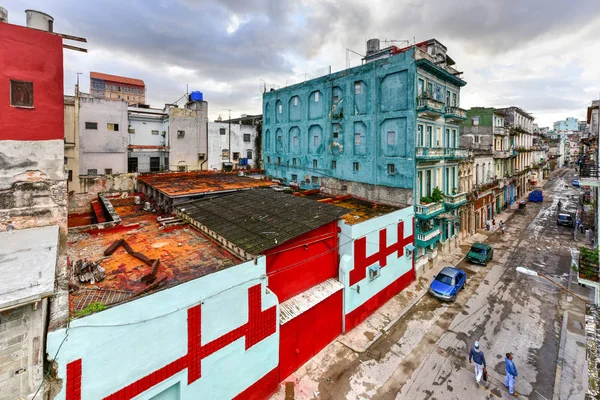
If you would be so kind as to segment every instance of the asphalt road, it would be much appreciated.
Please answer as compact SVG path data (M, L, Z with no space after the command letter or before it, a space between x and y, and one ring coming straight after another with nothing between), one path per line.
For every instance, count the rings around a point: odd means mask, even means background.
M544 203L528 203L524 212L517 212L506 224L506 234L493 234L488 241L495 249L494 260L484 268L463 261L457 266L468 273L468 284L455 303L445 303L426 295L365 353L355 354L344 348L339 349L336 361L319 371L317 399L465 399L510 398L504 383L504 354L509 351L515 353L514 360L519 372L515 389L526 399L553 399L563 313L566 309L583 311L583 306L576 300L569 301L563 291L542 278L518 274L516 266L524 266L545 274L563 285L568 285L570 266L570 247L575 246L572 229L556 225L557 205L559 198L563 204L562 211L576 213L579 190L570 185L575 171L565 169L557 172L544 187ZM487 387L477 387L474 380L473 368L468 362L468 353L475 339L480 342L488 363L489 383ZM574 285L577 292L587 297L589 290Z

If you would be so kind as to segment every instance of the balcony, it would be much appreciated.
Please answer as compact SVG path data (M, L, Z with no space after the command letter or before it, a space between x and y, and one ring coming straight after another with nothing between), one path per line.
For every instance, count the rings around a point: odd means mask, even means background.
M434 202L436 203L420 204L415 205L415 213L418 218L427 220L432 218L444 211L444 205L440 202Z
M493 127L493 135L497 135L506 136L508 135L508 131L503 128L505 127Z
M446 106L446 111L444 116L449 122L453 122L458 123L463 121L466 120L466 112L465 110L458 107L452 107L448 106L447 108Z
M452 195L444 195L444 199L443 201L445 205L449 208L453 209L458 207L466 203L467 201L467 196L465 192L461 193L460 193Z
M582 186L600 186L600 168L598 165L590 163L585 163L580 166L580 179L579 179Z
M434 119L438 118L444 114L444 103L430 98L418 97L417 100L417 112L419 117Z
M445 148L444 151L444 156L446 159L453 160L460 160L467 159L469 156L469 152L467 149L449 148Z
M501 159L505 159L515 157L513 150L494 150L493 157L496 158Z
M416 156L417 160L428 161L440 160L444 158L444 148L416 147Z
M440 231L440 227L436 227L426 232L420 233L415 234L415 241L418 247L427 247L439 241Z

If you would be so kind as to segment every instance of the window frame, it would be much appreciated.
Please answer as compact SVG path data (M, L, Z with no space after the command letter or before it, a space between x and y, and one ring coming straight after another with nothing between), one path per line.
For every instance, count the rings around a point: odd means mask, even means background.
M33 81L26 81L22 80L10 79L9 86L9 103L11 107L32 109L35 108L34 93L34 88ZM19 104L13 103L13 84L18 85L18 84L28 86L30 86L25 90L29 91L29 87L30 87L30 93L27 94L30 95L30 104Z
M248 133L244 133L243 136L243 142L251 142L251 134Z
M98 130L98 123L96 122L84 122L85 130ZM94 127L89 127L91 126L96 126ZM88 125L89 124L91 125Z

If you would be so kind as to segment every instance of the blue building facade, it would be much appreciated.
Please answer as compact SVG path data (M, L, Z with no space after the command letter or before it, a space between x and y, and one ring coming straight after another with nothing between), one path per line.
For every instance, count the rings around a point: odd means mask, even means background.
M576 118L572 117L569 117L564 120L554 122L553 127L554 132L558 131L579 131L579 122Z
M364 65L263 94L263 160L267 174L285 184L307 189L320 188L327 192L347 193L370 200L398 205L415 205L415 238L417 262L422 263L437 255L438 242L448 240L457 236L458 208L466 202L466 193L458 193L458 162L467 156L460 148L459 123L466 118L466 112L459 108L460 88L466 84L452 67L454 63L446 54L446 48L434 39L403 49L392 47L367 53Z

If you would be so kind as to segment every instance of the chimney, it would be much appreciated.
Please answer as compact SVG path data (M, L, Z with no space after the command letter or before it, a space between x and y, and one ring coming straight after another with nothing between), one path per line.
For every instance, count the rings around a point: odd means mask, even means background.
M54 18L47 14L39 11L33 10L25 10L26 16L26 26L30 28L41 30L49 32L53 32L53 26Z
M8 11L4 8L0 6L0 22L8 23Z

